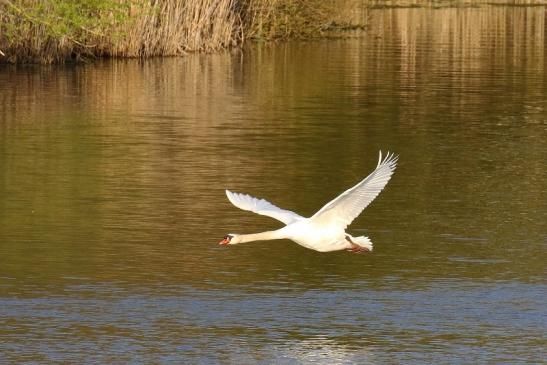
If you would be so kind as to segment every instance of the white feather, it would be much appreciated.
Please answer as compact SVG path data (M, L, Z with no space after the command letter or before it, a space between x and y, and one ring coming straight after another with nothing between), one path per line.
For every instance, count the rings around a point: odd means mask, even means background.
M398 157L393 154L388 153L383 160L381 152L378 164L375 170L359 183L347 190L324 206L315 214L310 219L317 222L334 223L341 225L344 229L374 200L387 184L395 170Z
M250 211L258 214L267 216L279 220L287 225L304 218L291 211L282 209L263 199L259 199L246 194L236 193L226 190L226 195L231 203L240 209Z

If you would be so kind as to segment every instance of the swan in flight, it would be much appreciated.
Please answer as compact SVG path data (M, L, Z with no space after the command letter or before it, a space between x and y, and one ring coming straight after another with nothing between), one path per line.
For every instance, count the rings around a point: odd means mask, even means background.
M284 223L285 227L273 231L251 234L227 234L219 244L223 245L232 245L254 241L281 239L289 239L307 248L322 252L341 250L346 250L357 253L371 251L373 246L368 237L364 236L353 237L345 231L347 226L370 204L388 183L396 167L398 156L389 153L383 158L380 150L378 164L375 170L353 187L347 190L324 206L310 218L303 217L291 211L282 209L263 199L258 199L245 194L236 193L226 190L226 194L230 202L238 208L276 219Z

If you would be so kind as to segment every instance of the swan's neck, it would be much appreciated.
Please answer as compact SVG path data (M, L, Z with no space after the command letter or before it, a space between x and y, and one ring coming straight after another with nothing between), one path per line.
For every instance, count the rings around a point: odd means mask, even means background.
M277 230L273 231L268 231L259 233L251 234L242 234L237 236L238 241L236 242L240 243L244 243L248 242L257 241L271 240L285 238L281 231L280 230Z

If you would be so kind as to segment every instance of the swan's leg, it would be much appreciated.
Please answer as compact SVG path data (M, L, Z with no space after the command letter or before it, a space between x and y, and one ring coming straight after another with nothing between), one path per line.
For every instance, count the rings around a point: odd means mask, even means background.
M346 239L350 244L350 248L345 249L350 252L357 253L361 253L370 252L370 250L368 248L364 247L361 246L352 241L350 236L348 235L346 235Z

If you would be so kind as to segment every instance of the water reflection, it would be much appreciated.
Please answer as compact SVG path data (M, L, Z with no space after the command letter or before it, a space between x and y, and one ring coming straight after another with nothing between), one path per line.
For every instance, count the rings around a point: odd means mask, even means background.
M544 24L544 8L483 7L475 8L371 9L370 31L363 36L337 40L252 46L232 53L150 61L109 61L61 68L1 66L0 105L0 334L6 339L0 347L8 360L75 362L84 354L92 361L167 362L185 358L197 363L233 362L292 363L408 362L425 363L541 359L543 346L547 205L546 188ZM279 227L276 221L234 209L224 196L223 189L247 192L307 216L372 170L379 150L395 150L402 158L390 185L351 227L355 233L369 235L376 245L373 255L319 254L286 241L258 243L225 249L215 243L227 232L255 232Z

